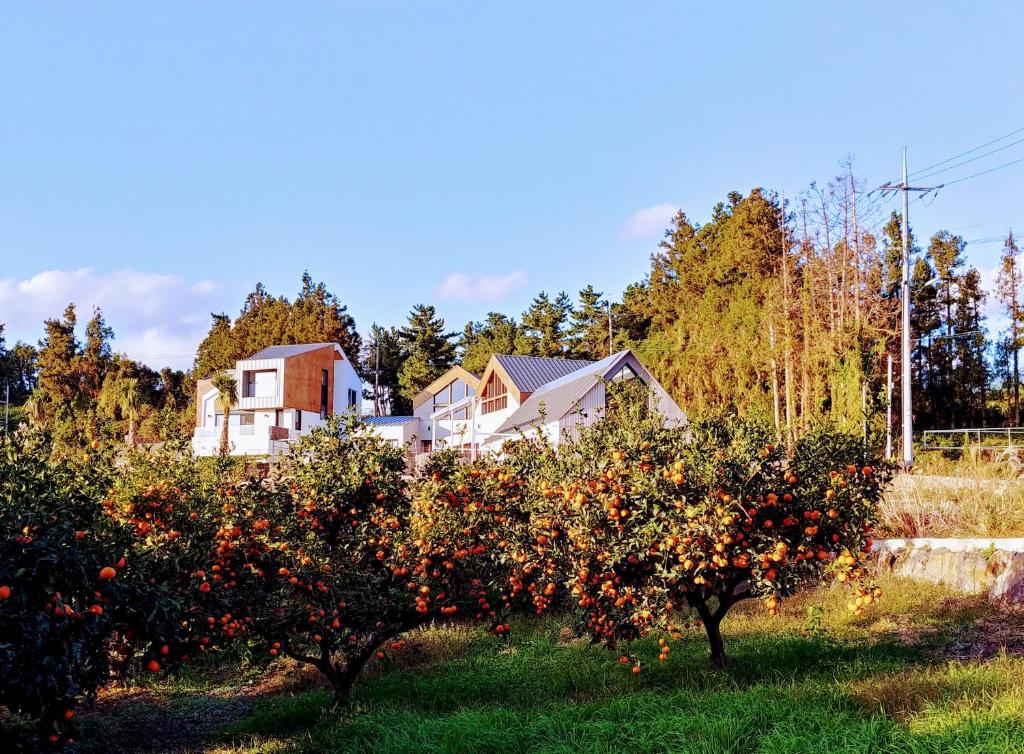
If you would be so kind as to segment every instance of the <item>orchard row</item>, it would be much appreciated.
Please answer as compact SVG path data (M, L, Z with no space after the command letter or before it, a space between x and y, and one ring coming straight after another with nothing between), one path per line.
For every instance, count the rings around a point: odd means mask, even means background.
M315 666L342 697L368 661L402 649L404 633L427 622L476 619L497 635L507 635L510 613L561 610L590 636L612 647L658 632L664 661L684 627L703 626L716 667L727 661L719 625L734 603L755 598L774 614L783 598L806 585L832 579L852 584L850 609L858 613L881 595L864 582L864 563L884 473L867 456L858 438L822 429L783 453L760 427L730 418L693 422L684 430L669 430L641 411L623 410L582 431L577 442L554 449L540 440L507 442L502 455L467 464L442 451L419 479L406 477L403 454L350 418L334 420L297 442L290 457L267 475L253 476L227 461L194 458L186 449L170 447L131 454L97 445L82 450L81 459L50 459L46 437L23 433L0 446L0 703L37 721L44 738L59 746L72 738L75 705L118 674L172 672L184 661L244 641L268 658L286 656ZM626 649L619 658L635 674L642 670Z

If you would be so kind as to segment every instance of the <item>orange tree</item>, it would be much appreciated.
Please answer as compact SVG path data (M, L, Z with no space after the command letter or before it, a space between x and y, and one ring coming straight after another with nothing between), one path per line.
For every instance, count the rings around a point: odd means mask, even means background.
M759 598L773 614L781 599L805 585L828 580L860 582L882 480L856 437L822 428L798 442L790 459L770 442L768 433L756 424L729 418L693 422L684 430L670 430L642 409L643 401L624 402L612 415L582 432L578 444L563 447L558 463L537 481L536 495L548 503L551 521L561 537L550 544L567 572L567 584L581 610L588 633L611 646L661 629L675 636L691 614L707 633L713 666L725 666L726 658L720 627L728 611L740 600ZM861 584L850 609L858 611L875 599L878 594ZM640 668L627 654L622 662ZM663 643L662 660L671 650Z
M183 603L175 593L156 584L167 573L154 568L160 557L142 547L134 527L110 515L110 490L136 474L122 456L116 464L112 448L101 448L99 443L54 457L48 436L21 432L0 442L0 704L33 720L50 743L62 743L70 738L76 703L105 684L113 667L139 651L152 670L179 662L184 651Z
M269 656L284 655L316 667L332 685L338 697L346 694L367 661L401 645L400 634L428 621L450 619L467 614L487 619L501 632L500 611L516 600L503 567L513 537L525 536L529 523L514 511L521 492L521 480L495 468L467 468L443 455L435 459L426 477L410 489L405 473L404 451L373 434L353 416L332 419L296 442L289 459L269 478L220 488L218 531L209 563L192 574L196 589L206 601L205 621L225 637L246 636L262 642Z
M130 550L123 581L131 588L112 583L109 597L119 632L111 646L113 660L119 671L138 666L152 673L175 671L179 665L206 651L213 641L222 638L206 619L206 595L199 587L193 574L206 563L220 522L212 502L218 491L229 487L240 474L238 466L229 459L196 459L185 444L165 443L161 448L144 452L131 452L119 468L100 504L110 520L128 535Z

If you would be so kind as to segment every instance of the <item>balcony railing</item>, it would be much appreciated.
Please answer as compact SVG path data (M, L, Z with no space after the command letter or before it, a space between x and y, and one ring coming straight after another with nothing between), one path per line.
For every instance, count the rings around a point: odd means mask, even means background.
M279 404L276 394L275 395L263 396L240 397L238 404L238 408L243 409L261 409L276 408Z

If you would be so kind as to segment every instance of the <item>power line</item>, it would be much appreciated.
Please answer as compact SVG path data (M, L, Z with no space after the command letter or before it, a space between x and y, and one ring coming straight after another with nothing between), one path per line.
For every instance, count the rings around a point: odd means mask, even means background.
M1019 133L1024 132L1024 126L971 149L908 174L910 176L918 176L921 174L952 161L968 155Z
M942 185L948 186L968 180L1020 163L1024 161L1024 157L1005 163L1001 165L947 182Z
M1023 138L968 159L940 169L917 176L919 178L926 178L965 165L1009 148L1018 144L1024 143L1024 138Z

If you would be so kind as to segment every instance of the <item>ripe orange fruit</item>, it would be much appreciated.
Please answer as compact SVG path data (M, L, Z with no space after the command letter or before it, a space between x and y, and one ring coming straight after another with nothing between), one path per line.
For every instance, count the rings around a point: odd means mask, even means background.
M116 570L110 566L106 566L101 569L99 573L99 578L102 580L111 580L115 578L117 574Z
M146 666L148 671L155 673L160 671L160 665L158 661L154 659L151 659Z
M641 667L638 663L637 665L634 665L631 669L632 674L637 675L641 672Z
M11 587L7 585L2 585L4 586L0 586L0 600L4 600L8 599L11 595Z

